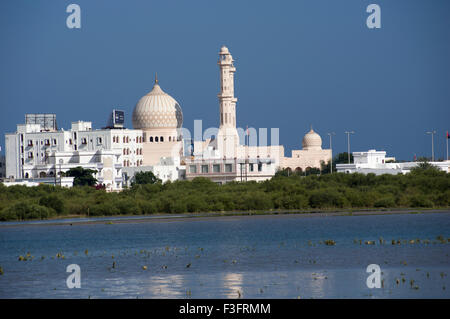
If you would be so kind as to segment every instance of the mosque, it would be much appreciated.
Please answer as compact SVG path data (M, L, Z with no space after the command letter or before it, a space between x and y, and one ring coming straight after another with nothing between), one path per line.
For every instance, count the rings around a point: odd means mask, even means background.
M162 159L175 159L170 163L181 163L185 165L185 178L189 180L200 176L207 177L218 183L225 183L231 181L261 181L271 178L277 170L287 168L294 171L305 170L309 168L320 168L322 161L326 163L331 159L331 150L323 150L321 137L312 128L304 137L302 142L303 150L293 150L291 157L284 157L284 147L280 145L241 145L236 123L236 107L237 99L234 95L234 75L236 71L233 58L227 47L223 46L220 50L218 64L220 70L219 117L219 128L216 136L203 141L194 141L192 153L184 156L183 136L181 131L183 118L181 107L177 101L162 90L156 77L153 89L139 100L133 112L132 119L134 129L143 131L143 167L158 165Z
M233 58L227 47L220 48L218 64L220 71L220 82L218 128L216 134L205 140L193 141L191 149L186 155L184 142L191 138L183 135L183 114L179 103L162 89L157 78L151 91L139 99L133 111L132 118L133 129L124 129L124 111L114 110L111 116L111 121L106 128L93 130L91 121L75 121L69 130L57 129L55 114L26 114L24 124L18 124L15 132L5 134L6 158L0 162L1 176L6 176L13 183L50 183L64 185L64 173L73 168L80 167L97 171L94 177L110 191L119 191L125 186L131 183L137 171L151 171L164 182L185 179L191 180L196 177L206 177L220 184L232 181L261 181L269 179L280 169L303 171L309 168L321 168L321 162L328 162L332 155L331 150L322 149L322 140L318 133L311 129L304 137L302 142L303 150L292 150L292 157L285 157L283 145L257 145L257 143L239 143L244 130L237 128L236 105L238 100L234 95L234 75L236 71ZM247 130L247 140L251 140L249 135Z

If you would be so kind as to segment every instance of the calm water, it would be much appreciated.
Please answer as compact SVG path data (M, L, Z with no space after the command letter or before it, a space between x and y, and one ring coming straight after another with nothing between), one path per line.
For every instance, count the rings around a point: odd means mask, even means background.
M450 212L444 213L325 217L292 215L172 219L114 224L72 225L0 225L0 265L4 272L0 277L0 298L244 298L450 298L450 243L436 240L439 235L450 239ZM366 285L368 264L379 264L382 272L383 288L370 290ZM81 289L68 289L66 267L70 264L78 264L81 268ZM19 256L25 256L29 252L33 259L19 262ZM327 246L322 242L328 239L335 240L336 246ZM391 245L391 239L402 240L401 245ZM365 245L366 240L374 240L376 245ZM409 244L412 239L420 239L420 243ZM65 258L56 257L60 252Z

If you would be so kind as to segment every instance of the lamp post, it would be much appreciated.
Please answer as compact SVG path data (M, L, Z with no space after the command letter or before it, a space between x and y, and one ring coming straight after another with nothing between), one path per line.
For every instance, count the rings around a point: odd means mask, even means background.
M432 162L434 162L434 135L436 132L437 131L434 130L426 132L426 134L430 134L431 135L432 145Z
M348 164L350 164L350 134L354 134L356 132L352 131L346 131L345 134L347 134L348 150Z
M330 132L332 133L327 133L328 136L329 134L330 142L331 157L330 164L330 173L332 173L332 169L333 167L332 168L333 161L332 163L333 158L332 145L332 136L335 135L335 132Z

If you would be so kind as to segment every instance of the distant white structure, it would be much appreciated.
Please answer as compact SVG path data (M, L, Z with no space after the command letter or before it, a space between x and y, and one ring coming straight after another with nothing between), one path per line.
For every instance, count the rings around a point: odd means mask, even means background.
M42 127L41 123L33 124L27 124L18 124L16 132L6 134L6 177L11 179L34 179L51 177L52 178L59 178L60 174L72 168L80 166L86 169L92 169L97 171L94 177L101 183L105 185L107 190L114 191L122 189L122 167L142 166L143 162L143 139L141 130L115 129L92 130L92 123L83 121L72 122L71 131L57 130L53 127ZM59 184L57 180L54 184Z
M336 166L337 172L346 173L362 173L364 174L373 173L377 175L386 174L394 174L403 173L401 174L409 173L411 169L418 166L421 162L408 162L396 163L390 161L395 161L395 158L390 157L386 157L386 152L383 151L370 150L366 152L353 152L354 163L350 164L337 164ZM442 171L449 172L449 165L450 161L445 161L441 162L430 162L430 164L436 166Z
M322 140L319 134L316 133L311 127L310 131L305 135L302 141L302 150L292 150L292 157L284 157L282 161L282 169L288 169L292 171L304 171L310 168L316 168L321 169L321 163L327 164L331 160L332 154L331 149L322 149Z
M17 185L21 185L30 187L34 186L38 186L41 184L55 185L55 181L56 181L56 185L69 188L74 186L73 185L74 177L65 177L59 178L59 176L56 180L53 178L40 178L35 180L31 179L24 179L16 180L12 179L10 180L8 179L3 181L3 184L8 187L11 186Z

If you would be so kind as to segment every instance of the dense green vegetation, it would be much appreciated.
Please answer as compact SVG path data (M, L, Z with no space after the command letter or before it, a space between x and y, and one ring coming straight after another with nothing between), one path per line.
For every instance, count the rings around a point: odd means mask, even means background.
M45 185L35 187L17 186L6 187L0 183L0 220L13 220L42 219L58 216L76 215L105 216L122 214L135 215L161 213L205 212L216 211L285 210L390 208L422 207L427 208L448 208L450 204L450 175L425 164L406 175L343 174L339 173L306 176L299 174L286 175L282 170L272 179L261 183L251 182L234 182L223 185L218 185L205 178L197 178L192 181L179 181L163 184L159 181L154 182L150 175L149 183L135 184L130 188L118 193L108 193L103 190L87 186L77 186L70 189Z
M151 171L146 171L144 172L137 172L134 177L133 180L132 185L139 184L152 184L157 183L162 181L156 177Z
M76 167L68 170L65 175L69 177L74 177L73 185L76 186L94 186L97 184L97 180L94 178L92 174L96 173L97 171L89 169L85 169L81 167Z

